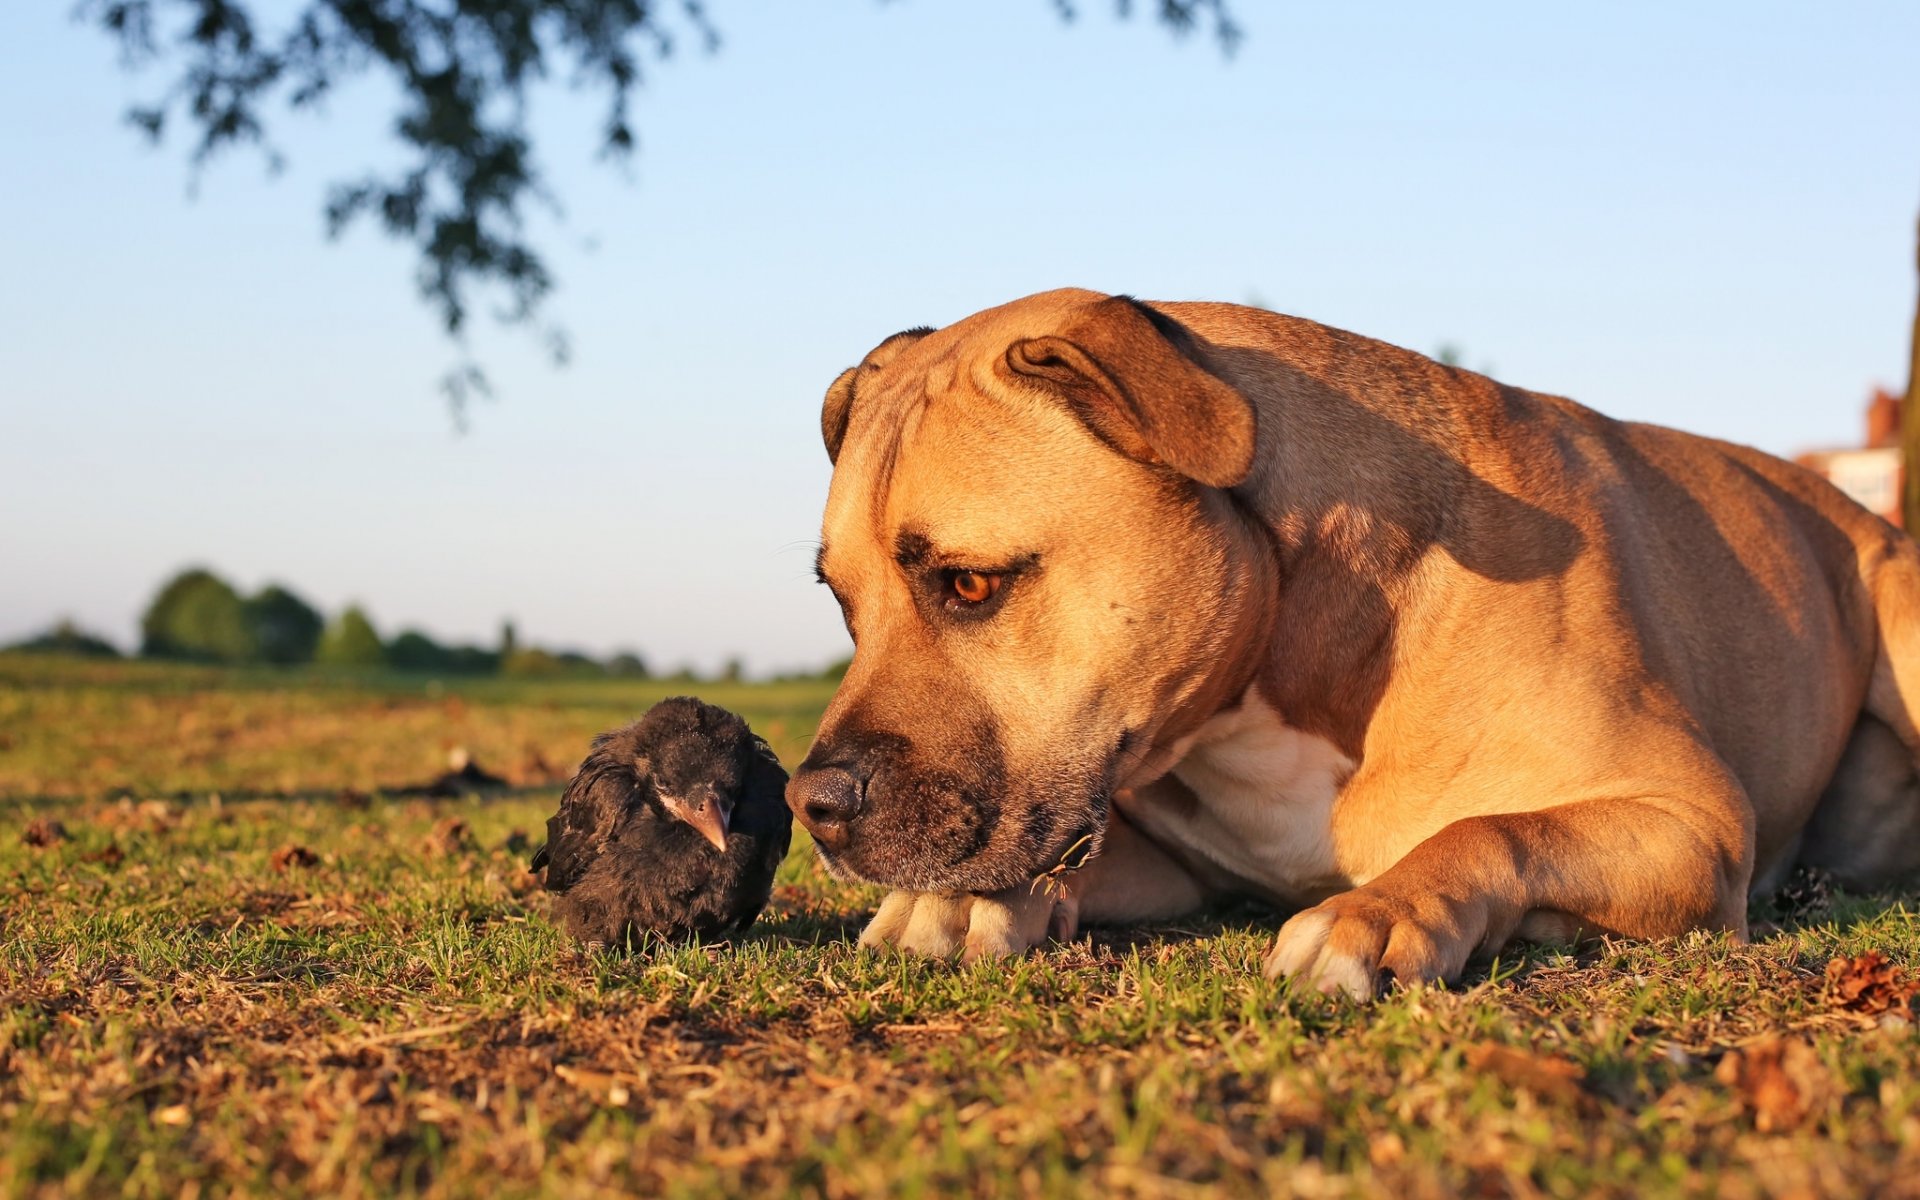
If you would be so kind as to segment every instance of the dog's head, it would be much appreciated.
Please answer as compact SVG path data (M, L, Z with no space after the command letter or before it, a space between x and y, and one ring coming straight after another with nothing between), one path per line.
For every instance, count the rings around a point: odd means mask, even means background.
M787 796L835 872L906 889L986 892L1021 884L1104 831L1111 790L1133 778L1182 713L1217 700L1224 660L1243 650L1259 599L1265 538L1224 490L1246 478L1254 456L1255 415L1249 400L1205 365L1203 345L1171 318L1128 298L1055 291L982 313L942 330L914 330L888 338L830 386L821 419L833 471L818 570L840 604L857 652Z

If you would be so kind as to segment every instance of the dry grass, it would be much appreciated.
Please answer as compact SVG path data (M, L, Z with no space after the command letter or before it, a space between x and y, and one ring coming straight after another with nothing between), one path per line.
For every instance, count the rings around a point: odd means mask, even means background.
M1920 960L1913 896L1831 897L1814 888L1751 947L1707 937L1481 965L1459 989L1404 991L1368 1009L1287 994L1254 969L1276 918L1256 909L1217 913L1176 928L1109 932L1017 962L968 968L876 957L848 945L873 896L824 881L797 847L770 915L741 943L624 958L577 954L550 925L521 868L558 788L448 801L333 796L430 775L453 741L509 775L526 743L564 772L594 730L630 716L665 689L631 685L489 685L429 697L419 684L0 663L0 956L0 1192L9 1195L707 1195L794 1191L825 1194L1881 1195L1920 1194L1920 1048L1895 969L1873 962L1829 981L1829 960L1879 950L1896 966ZM766 727L787 721L796 757L825 689L705 691Z

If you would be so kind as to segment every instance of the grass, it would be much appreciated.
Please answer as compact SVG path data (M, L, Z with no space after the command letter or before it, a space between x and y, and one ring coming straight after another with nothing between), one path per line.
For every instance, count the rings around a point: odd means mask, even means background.
M1014 962L965 967L869 955L849 944L875 895L825 880L796 846L767 917L739 943L625 957L579 954L551 925L521 866L586 739L674 689L637 683L431 685L418 681L0 659L0 1194L131 1196L899 1195L1892 1195L1920 1187L1920 1042L1910 1021L1845 1005L1822 976L1829 959L1879 950L1900 964L1920 961L1915 895L1807 895L1792 911L1760 910L1767 933L1747 947L1710 937L1532 953L1474 969L1458 988L1402 991L1369 1008L1288 993L1256 970L1277 916L1249 907L1150 930L1109 931ZM749 717L792 761L804 750L825 686L701 688ZM453 744L521 786L494 799L406 800L391 791L437 772ZM22 840L30 822L53 819L71 836L42 847Z

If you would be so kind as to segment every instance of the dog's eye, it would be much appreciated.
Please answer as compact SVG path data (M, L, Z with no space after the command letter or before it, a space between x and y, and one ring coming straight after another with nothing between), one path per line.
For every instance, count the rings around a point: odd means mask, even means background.
M951 596L950 602L962 606L969 606L981 604L992 598L1000 589L1004 577L1000 574L961 569L950 576L948 586Z

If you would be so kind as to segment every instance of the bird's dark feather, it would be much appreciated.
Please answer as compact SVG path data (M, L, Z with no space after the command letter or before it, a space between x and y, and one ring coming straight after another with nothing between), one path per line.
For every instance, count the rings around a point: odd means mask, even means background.
M726 936L746 929L770 897L772 875L789 846L791 818L783 799L787 776L768 746L734 714L685 696L663 701L634 724L601 736L564 794L558 812L548 821L546 888L555 893L554 914L576 939L621 947L648 935L673 939ZM660 804L660 795L689 796L704 784L733 798L732 820L724 853Z

